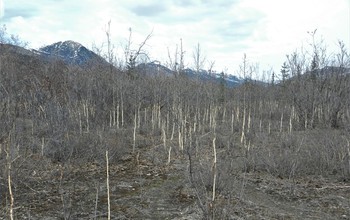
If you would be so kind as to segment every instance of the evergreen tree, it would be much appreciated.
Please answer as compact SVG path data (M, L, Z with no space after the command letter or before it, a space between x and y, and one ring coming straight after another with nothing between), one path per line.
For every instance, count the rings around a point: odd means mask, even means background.
M289 67L286 62L284 62L281 68L282 68L281 70L282 78L282 82L284 82L289 76Z

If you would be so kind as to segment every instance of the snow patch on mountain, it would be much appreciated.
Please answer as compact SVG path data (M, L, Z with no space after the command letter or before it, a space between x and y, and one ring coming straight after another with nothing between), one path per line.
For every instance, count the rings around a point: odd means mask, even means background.
M79 66L87 64L92 62L93 63L107 63L103 58L88 49L79 43L74 41L69 40L67 41L61 41L41 48L37 51L43 54L44 55L55 58L55 57L63 60L65 63L79 65Z

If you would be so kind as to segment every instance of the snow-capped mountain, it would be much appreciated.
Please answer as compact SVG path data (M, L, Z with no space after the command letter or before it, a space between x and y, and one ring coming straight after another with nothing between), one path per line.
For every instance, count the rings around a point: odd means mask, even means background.
M202 80L210 81L214 81L219 82L223 79L225 80L225 84L230 87L233 87L242 84L244 81L244 79L238 77L233 75L228 74L222 75L222 73L216 73L218 72L210 73L208 71L201 69L198 73L195 71L191 69L185 69L184 71L186 75L190 76L191 77L196 77Z
M141 72L147 75L158 75L173 76L174 74L174 72L168 68L160 64L160 62L156 61L152 61L154 62L142 63L138 65L137 64L136 70L139 72Z
M41 48L37 51L43 56L45 56L51 58L55 58L62 59L65 63L70 64L81 66L89 64L96 64L98 63L103 64L107 64L107 62L101 57L95 53L85 47L79 43L72 41L65 41L63 42L58 42Z
M206 70L201 69L198 73L197 71L187 68L182 71L182 75L183 74L188 77L194 79L196 78L200 80L220 83L222 79L224 79L227 86L232 87L242 84L245 80L236 76L227 74L227 75L222 76L222 74L220 73L210 73ZM144 63L137 65L136 70L141 73L149 75L159 75L159 74L167 76L175 76L180 73L178 73L173 71L166 67L162 65L157 61L152 61L154 62Z

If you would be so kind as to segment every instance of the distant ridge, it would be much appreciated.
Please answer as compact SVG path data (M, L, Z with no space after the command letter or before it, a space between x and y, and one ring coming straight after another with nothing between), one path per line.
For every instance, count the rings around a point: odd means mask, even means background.
M180 73L178 73L162 65L157 61L152 61L154 62L144 63L137 65L136 70L143 73L147 75L157 75L174 76ZM188 77L193 79L196 78L200 80L220 83L223 77L221 73L210 73L207 71L202 69L198 72L189 68L187 68L182 71L182 75L183 74ZM244 79L238 77L233 75L224 75L224 79L227 86L232 87L237 86L243 83Z

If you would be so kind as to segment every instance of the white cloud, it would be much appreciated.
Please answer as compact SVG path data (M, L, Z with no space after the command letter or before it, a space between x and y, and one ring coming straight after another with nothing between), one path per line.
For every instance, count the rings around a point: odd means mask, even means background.
M10 32L17 34L21 37L30 42L32 47L37 47L68 39L77 41L89 47L94 42L99 45L106 41L105 31L107 24L111 19L111 34L113 42L119 50L126 41L131 26L133 33L133 43L135 47L154 29L153 35L146 49L150 51L152 59L167 60L167 47L173 51L182 37L188 65L191 61L192 49L199 42L208 59L216 61L216 67L219 72L227 68L233 74L237 69L245 52L252 62L259 62L262 69L268 69L273 66L277 72L285 59L285 55L300 47L308 38L307 32L318 28L318 34L323 36L326 42L332 46L339 38L349 44L349 3L345 0L302 0L284 1L266 0L262 1L250 0L166 0L162 1L144 0L134 2L127 0L114 1L110 0L87 0L83 1L65 0L45 0L46 4L37 0L30 1L24 0L5 0L6 6L4 20Z
M0 0L0 17L1 19L4 15L4 4L3 0Z

